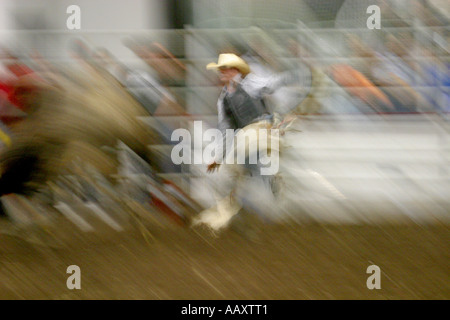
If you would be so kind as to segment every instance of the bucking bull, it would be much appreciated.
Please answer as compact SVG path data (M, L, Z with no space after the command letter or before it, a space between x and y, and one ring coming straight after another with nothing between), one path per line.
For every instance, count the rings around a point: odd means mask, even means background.
M49 81L36 80L32 79L22 85L32 87L36 90L26 90L24 96L20 97L26 105L28 116L12 127L11 145L0 151L0 195L17 194L30 197L65 172L70 172L74 158L88 163L106 177L110 177L117 172L117 158L106 152L104 146L114 148L119 140L124 143L149 164L153 165L148 145L158 142L158 135L137 118L141 116L149 116L146 111L127 91L121 84L106 71L86 63L84 67L70 72L63 72L49 76ZM0 211L5 215L4 207Z

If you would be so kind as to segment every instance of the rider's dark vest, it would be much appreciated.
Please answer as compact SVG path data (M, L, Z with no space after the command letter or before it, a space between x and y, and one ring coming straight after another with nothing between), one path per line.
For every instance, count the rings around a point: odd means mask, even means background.
M243 128L248 125L254 122L261 120L266 116L270 116L271 113L267 107L265 102L263 98L254 98L249 95L241 86L242 85L237 85L235 92L232 95L226 94L223 101L226 115L230 118L232 123L236 127L233 129L238 129Z

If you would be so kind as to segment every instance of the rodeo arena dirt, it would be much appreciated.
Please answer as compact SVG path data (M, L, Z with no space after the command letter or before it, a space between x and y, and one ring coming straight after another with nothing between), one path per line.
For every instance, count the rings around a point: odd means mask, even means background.
M0 6L7 18L0 20L0 300L235 300L449 300L450 296L450 55L448 11L440 10L440 1L414 1L416 14L401 14L403 1L370 1L381 9L381 31L368 28L367 0L354 7L351 1L293 1L290 10L279 9L276 1L242 1L242 10L220 1L170 1L143 14L152 1L134 0L136 8L114 0L102 19L91 19L87 11L100 9L95 2L73 1L72 12L65 1L46 0L24 11L26 1L3 1ZM62 10L64 25L46 15L44 2ZM126 11L138 18L117 20L113 29L108 22L113 15ZM173 12L173 17L156 23L159 10ZM28 13L36 17L36 25L25 23ZM77 10L81 10L81 28L77 29ZM291 22L288 10L298 14ZM263 18L272 9L273 19ZM39 19L51 26L43 29ZM361 19L353 14L359 8Z

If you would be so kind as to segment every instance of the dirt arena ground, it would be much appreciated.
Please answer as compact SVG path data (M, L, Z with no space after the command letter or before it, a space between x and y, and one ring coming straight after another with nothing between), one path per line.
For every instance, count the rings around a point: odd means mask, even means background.
M217 236L204 229L185 228L174 225L163 228L148 226L147 240L136 228L121 233L109 232L89 235L78 231L69 224L62 223L51 232L55 238L51 242L42 241L45 237L32 230L6 231L10 226L3 221L0 237L0 298L4 300L31 299L49 299L53 300L84 299L207 300L251 300L380 299L450 299L449 249L450 237L448 225L440 224L425 226L409 223L382 225L324 225L315 223L299 224L266 224L260 221L251 221L253 233L244 233L238 228L232 227ZM81 290L69 290L66 285L69 265L78 265L81 271ZM381 271L381 289L369 290L366 285L369 265L377 265Z

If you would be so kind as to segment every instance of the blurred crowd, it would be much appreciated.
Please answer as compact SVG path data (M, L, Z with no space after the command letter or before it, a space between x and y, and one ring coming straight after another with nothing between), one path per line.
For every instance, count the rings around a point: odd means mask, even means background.
M159 171L175 170L167 155L150 151L149 145L170 144L170 134L180 122L169 126L167 122L158 121L158 117L172 115L190 117L206 112L195 105L187 105L187 99L176 89L200 86L218 86L217 79L206 73L204 57L191 58L173 54L169 48L157 41L144 41L130 36L121 42L146 67L137 68L122 61L106 48L91 47L81 40L74 41L70 51L71 63L58 65L35 50L28 52L15 52L6 47L1 47L0 102L0 141L2 145L0 164L0 194L35 192L50 179L70 169L70 162L76 158L85 158L107 177L117 172L117 161L107 150L116 146L120 140ZM412 30L393 32L380 30L375 37L365 38L366 33L343 31L339 33L342 40L340 51L336 52L312 43L310 38L292 34L282 38L269 30L257 29L249 36L215 38L210 48L210 57L216 57L221 53L235 53L248 63L252 74L265 79L282 78L284 82L269 98L272 109L280 115L315 115L344 112L379 113L446 113L450 111L450 50L448 29L440 28L433 32L431 37ZM149 126L138 117L154 118L156 124ZM215 101L211 100L209 114L215 115ZM190 78L190 72L204 76ZM204 37L204 43L212 39ZM344 95L345 100L335 98Z
M350 55L358 59L356 66L349 64L332 65L331 71L332 79L349 91L350 94L359 98L365 102L375 110L381 112L449 112L449 93L448 89L449 77L449 46L447 41L445 47L440 47L434 44L426 43L414 39L414 35L407 31L397 34L387 33L383 34L381 49L376 49L367 44L359 36L349 34L346 38Z

